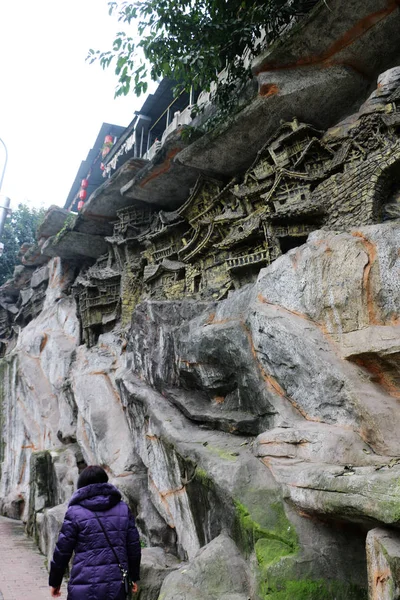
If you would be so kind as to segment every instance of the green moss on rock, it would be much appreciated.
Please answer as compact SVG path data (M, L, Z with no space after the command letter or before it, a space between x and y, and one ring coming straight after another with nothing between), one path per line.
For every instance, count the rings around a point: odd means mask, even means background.
M276 562L281 558L288 555L293 554L293 549L285 543L278 540L262 538L257 541L255 545L255 551L258 565L261 567L270 565Z
M231 452L209 445L206 446L207 450L213 454L217 455L221 459L229 461L233 461L233 462L237 460L237 455Z
M205 470L198 467L197 467L195 471L195 477L201 484L207 488L213 488L214 484L211 478Z
M286 517L282 503L278 502L274 502L265 507L265 513L267 516L266 522L263 526L255 520L248 509L236 500L235 505L236 510L235 537L237 542L244 552L248 555L254 550L256 545L259 540L274 540L280 542L294 554L298 548L298 540L296 532L293 526Z
M269 502L265 498L262 524L256 521L249 509L239 502L235 502L236 516L236 541L247 556L254 552L256 560L258 595L261 600L367 600L367 595L366 589L344 582L324 580L302 579L298 569L298 562L299 546L297 533L292 523L287 519L282 502Z

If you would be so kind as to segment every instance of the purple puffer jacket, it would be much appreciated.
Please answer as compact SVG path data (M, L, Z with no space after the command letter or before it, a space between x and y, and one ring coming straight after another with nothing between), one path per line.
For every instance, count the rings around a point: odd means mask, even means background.
M124 597L122 586L122 576L117 561L94 512L98 514L119 559L126 570L129 566L130 579L136 582L139 578L141 551L138 532L136 528L134 518L126 504L122 501L120 492L110 483L100 483L86 486L76 491L70 501L54 553L49 578L49 585L53 587L60 586L66 568L73 552L75 553L68 589L68 600L118 600Z

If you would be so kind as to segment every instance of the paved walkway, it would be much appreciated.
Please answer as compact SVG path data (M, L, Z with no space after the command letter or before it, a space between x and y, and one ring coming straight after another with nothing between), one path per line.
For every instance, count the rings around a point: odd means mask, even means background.
M21 522L5 518L0 516L0 600L47 600L51 598L47 571L45 567L45 558L38 550L33 541L26 536ZM64 589L61 599L65 600L66 594Z

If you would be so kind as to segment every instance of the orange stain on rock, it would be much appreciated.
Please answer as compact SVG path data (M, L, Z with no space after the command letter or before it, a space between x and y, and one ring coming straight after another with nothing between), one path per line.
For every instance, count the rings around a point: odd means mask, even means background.
M225 400L225 397L223 396L216 396L214 399L215 403L219 404L223 404Z
M380 363L379 358L372 355L357 356L352 361L360 367L366 369L372 376L371 380L379 385L391 396L400 400L400 391L397 383L393 378L390 372L386 371Z
M202 363L189 361L188 360L182 359L180 357L179 361L184 365L189 368L200 366L201 366Z
M279 395L286 398L286 395L284 391L277 381L270 375L267 374L258 359L257 351L252 338L251 333L246 324L242 322L241 324L248 338L249 343L251 352L259 368L262 377L265 382L269 388L273 390Z
M308 316L303 313L290 309L289 309L277 304L275 304L267 300L262 294L258 294L257 299L260 303L268 305L272 307L274 307L278 310L281 310L308 321L312 321L311 320Z
M205 325L209 325L213 323L216 315L214 314L216 313L210 313L210 314L207 319L205 323Z
M288 396L280 385L273 376L267 374L265 370L259 361L257 351L254 344L250 330L244 322L240 322L247 335L251 352L260 371L261 376L269 389L272 390L280 396L288 401L299 413L304 418L309 421L316 422L321 422L321 420L316 417L311 417L292 397Z
M174 157L180 152L181 148L175 148L169 151L166 158L161 165L152 170L152 172L140 183L140 187L145 187L149 182L163 174L167 172L171 167L171 163Z
M347 31L326 50L318 55L308 56L301 58L294 62L281 66L273 64L266 64L254 74L256 75L262 72L269 71L291 69L319 64L326 67L336 64L344 64L341 60L333 60L336 55L362 37L367 32L399 8L400 4L400 0L389 0L385 8L370 14L363 18Z
M370 273L377 256L376 248L374 244L365 238L362 232L356 231L351 233L352 235L361 239L368 257L368 262L364 269L363 280L363 286L366 296L367 307L370 325L377 325L382 324L378 318L376 312L376 306L374 300L374 296L370 278Z
M259 95L263 97L268 97L273 96L279 93L279 88L276 84L272 83L264 83L266 84L262 84L259 91Z
M48 337L46 333L44 333L40 344L40 354L43 351L48 341Z
M212 325L223 325L228 323L240 321L238 317L226 317L228 318L217 320L214 319L209 323L206 322L206 326L207 324Z

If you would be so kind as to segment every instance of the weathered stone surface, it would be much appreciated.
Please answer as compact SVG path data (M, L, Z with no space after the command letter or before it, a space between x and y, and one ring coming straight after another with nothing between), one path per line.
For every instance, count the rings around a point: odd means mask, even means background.
M49 267L45 266L41 268L36 270L35 271L32 276L30 283L31 288L35 288L39 287L42 283L46 283L48 281L49 277Z
M279 304L288 310L303 314L321 325L327 333L339 335L362 329L370 325L390 325L399 313L398 295L400 262L397 252L399 241L399 229L397 223L386 223L381 225L368 227L347 233L337 233L318 231L310 235L307 245L289 252L277 260L267 269L260 271L258 290L268 304Z
M34 244L22 255L21 260L22 264L26 266L40 266L48 262L49 257L45 256L41 253L41 246L38 243Z
M132 202L121 196L120 191L122 187L132 180L137 172L143 170L148 161L136 158L133 158L129 160L98 188L93 193L85 204L82 212L78 219L77 226L77 230L82 231L86 226L86 221L92 220L100 226L109 226L110 220L114 220L116 216L116 211L132 204Z
M53 555L54 550L64 518L67 508L67 503L65 503L45 510L38 522L38 544L41 551L46 557L48 566L50 565Z
M268 464L273 471L276 477L286 488L286 496L298 509L307 514L323 516L332 519L342 519L358 523L381 523L399 527L399 488L398 484L400 471L397 461L387 457L385 466L382 465L382 457L376 467L354 467L348 464L344 467L319 463L298 463L294 460L269 459ZM364 493L367 488L368 494Z
M259 75L259 93L246 107L226 123L221 125L217 130L205 135L177 155L175 161L181 164L215 176L234 175L250 167L256 158L257 153L273 134L279 121L288 121L296 114L303 122L311 122L319 128L325 128L347 112L355 100L367 87L368 83L361 75L343 66L332 66L322 69L311 66L307 66L300 69L286 69L264 72ZM338 97L343 104L337 102Z
M398 48L394 48L391 42L398 23L398 4L379 0L367 0L361 5L355 1L350 2L334 1L329 6L320 4L296 27L285 38L272 46L254 60L253 67L256 72L262 72L272 68L276 70L293 67L299 70L306 65L313 64L322 67L328 64L345 64L355 71L359 69L369 77L377 77L379 73L395 64ZM323 31L324 35L318 35Z
M278 428L267 431L258 436L254 447L256 455L260 457L268 465L270 459L287 459L294 461L321 463L342 466L350 465L355 466L378 465L387 463L387 458L373 454L368 445L363 442L355 432L341 427L316 422L304 421L294 425L290 428Z
M134 442L131 438L129 428L124 413L120 398L115 388L115 373L120 365L121 353L117 335L109 334L101 337L100 348L93 351L81 345L76 351L76 361L73 369L70 374L71 388L78 415L76 434L78 443L82 449L84 459L87 464L105 463L111 471L119 474L132 471L140 464L134 452Z
M136 309L132 321L132 327L127 346L129 366L136 373L141 375L152 385L157 388L161 385L177 386L179 379L177 364L176 331L186 322L191 320L206 310L212 311L215 305L211 302L154 302L150 301L139 305Z
M199 173L192 168L184 167L174 158L188 145L182 139L179 132L171 134L153 160L134 176L132 180L121 187L121 192L124 204L116 207L120 208L132 204L132 200L138 200L157 205L162 208L173 210L182 204L186 198L191 187L195 182Z
M47 450L40 452L33 452L30 461L30 475L29 488L30 492L29 505L29 515L27 525L28 534L37 538L37 528L36 517L38 513L43 513L44 509L55 505L55 480L53 472L51 455Z
M16 351L2 364L6 371L3 405L13 443L17 440L18 464L26 466L32 451L49 451L56 476L56 503L67 500L77 476L76 461L107 464L111 476L135 511L145 542L167 548L191 564L199 550L227 530L246 557L274 551L280 559L259 563L249 575L254 590L268 580L280 589L279 571L285 565L286 579L303 579L312 568L312 579L318 582L328 568L332 578L349 576L340 557L346 544L328 525L319 525L317 538L315 522L291 513L288 521L280 491L300 513L335 521L370 524L376 522L398 525L397 465L398 421L396 400L367 378L360 366L347 362L340 348L356 346L350 326L340 347L324 334L324 295L315 309L309 289L324 269L333 274L339 271L344 238L349 255L363 254L361 238L345 233L330 239L330 252L321 253L318 238L329 235L323 232L308 244L282 258L281 280L274 264L264 271L256 286L247 286L220 303L154 302L139 306L133 316L130 332L122 337L118 331L102 334L93 348L80 345L74 304L65 295L73 271L64 270L59 258L51 262L44 312L21 332ZM19 499L33 506L26 494L29 484L11 457L10 437L6 437L2 484L3 512L14 510ZM385 266L395 245L395 223L362 230L367 240L377 240L377 255ZM393 297L394 283L380 274L377 268L369 299L379 298L380 311L391 321L397 309L384 299ZM358 302L353 288L365 266L364 260L346 276L347 296ZM353 554L359 565L352 581L362 586L361 534L357 533ZM358 315L365 313L350 303L336 309L359 327ZM24 395L24 412L10 412L17 394ZM386 348L396 348L396 329L389 325ZM45 517L37 513L37 532L45 539ZM159 586L168 569L157 569L153 584ZM331 566L326 566L324 551L335 558ZM279 536L279 548L270 548L270 540ZM379 326L379 338L384 340L386 325ZM253 447L252 435L264 430ZM190 584L190 593L198 594L196 584ZM229 432L247 433L247 439ZM293 255L297 256L297 271L293 266ZM376 341L370 351L380 351ZM227 589L226 597L239 591ZM351 359L358 351L345 354ZM337 597L347 598L348 590Z
M75 215L62 208L55 205L51 205L46 212L43 221L39 226L37 232L37 239L45 238L46 239L55 235L62 229L67 222L71 224L75 219Z
M233 527L234 513L230 498L235 498L251 511L256 509L256 498L261 494L265 494L263 514L257 517L273 528L274 520L271 515L269 503L279 502L273 482L269 479L267 488L262 467L238 437L234 438L222 432L202 430L192 424L159 394L153 391L126 371L121 374L120 389L123 401L127 408L129 422L136 449L148 471L152 501L168 524L175 529L184 554L192 558L199 548L221 532L221 528L225 523L228 528ZM199 492L203 494L204 505L200 512L194 509ZM251 489L247 488L246 482L250 476L252 481ZM218 480L219 494L213 487Z
M368 565L368 578L369 600L395 600L400 597L400 537L397 532L378 528L368 532L366 544Z
M13 281L2 290L2 323L14 342L0 363L0 512L25 520L46 554L50 556L67 501L75 487L79 468L87 464L102 463L134 512L145 546L143 598L201 598L229 600L295 598L348 600L366 598L365 531L380 524L399 530L400 430L399 396L400 224L395 220L365 227L397 215L399 191L398 70L384 74L377 89L355 114L325 133L295 119L279 127L238 186L202 176L188 198L185 191L194 171L184 172L172 137L161 154L132 179L126 197L114 195L128 171L106 184L91 199L80 216L42 246L60 255L49 262L49 271L18 268ZM267 107L293 109L299 101L308 105L295 112L315 111L315 123L326 124L333 101L341 112L357 87L368 83L378 65L370 62L365 78L342 64L316 64L290 65L301 48L286 47L287 55L277 45L268 56L268 71L259 74L262 94L241 115L263 115ZM248 132L252 150L244 152L246 121L234 120L230 133L237 144L218 154L227 137L217 131L207 154L195 156L199 167L223 172L224 177L253 157L273 119L261 119ZM380 5L372 21L369 0L355 18L355 2L349 2L332 35L349 34L348 45L339 44L332 54L342 58L375 35L390 27L398 4ZM397 555L384 537L371 534L377 568L397 570ZM130 204L129 209L118 212L109 253L103 256L103 237L117 208ZM174 212L153 211L135 199L168 204L187 199L182 207ZM306 38L327 11L322 2L305 25ZM309 46L324 55L328 41L322 35ZM83 262L86 266L76 283L79 313L70 289ZM35 313L33 304L43 292L43 306ZM17 322L10 322L15 300L18 305ZM101 251L102 257L88 270L88 263ZM287 68L272 64L273 53ZM379 579L384 594L389 580ZM258 269L271 262L255 281ZM335 12L343 0L335 0Z
M65 259L97 258L107 252L107 244L102 236L89 235L73 231L67 231L58 236L54 236L48 239L42 246L42 253L47 256L52 257L58 256Z
M220 535L203 548L199 552L189 565L183 567L168 576L162 586L160 596L164 600L248 600L250 592L250 576L248 567L231 539L225 535Z
M62 291L67 276L60 267L58 260L51 262L49 286L44 310L31 324L24 328L13 351L2 360L2 383L1 392L3 417L8 426L1 435L2 450L1 507L6 515L16 501L20 503L22 519L27 520L29 508L29 496L30 460L32 453L52 450L61 446L57 433L64 430L66 437L75 435L76 424L76 410L65 388L75 349L79 342L79 328L73 300L65 297Z
M177 540L176 531L166 523L157 510L152 502L150 493L148 487L148 475L145 466L140 467L136 467L131 475L125 474L110 480L121 492L125 501L129 504L136 516L136 523L140 530L141 537L143 544L147 547L153 546L154 553L158 556L157 549L159 548L168 555L165 558L166 564L170 562L169 555L176 555L177 551Z
M396 358L397 354L400 350L400 333L398 325L373 325L344 334L340 338L340 345L342 357L353 360L366 354L372 354L383 358L392 356Z
M12 289L20 290L26 287L29 283L33 273L33 268L26 267L22 265L18 265L14 268L13 279L8 281L3 287L7 293L9 291L11 292Z
M176 557L166 554L162 548L142 548L141 572L140 587L140 598L143 600L155 600L159 598L159 593L163 582L166 577L181 565Z

